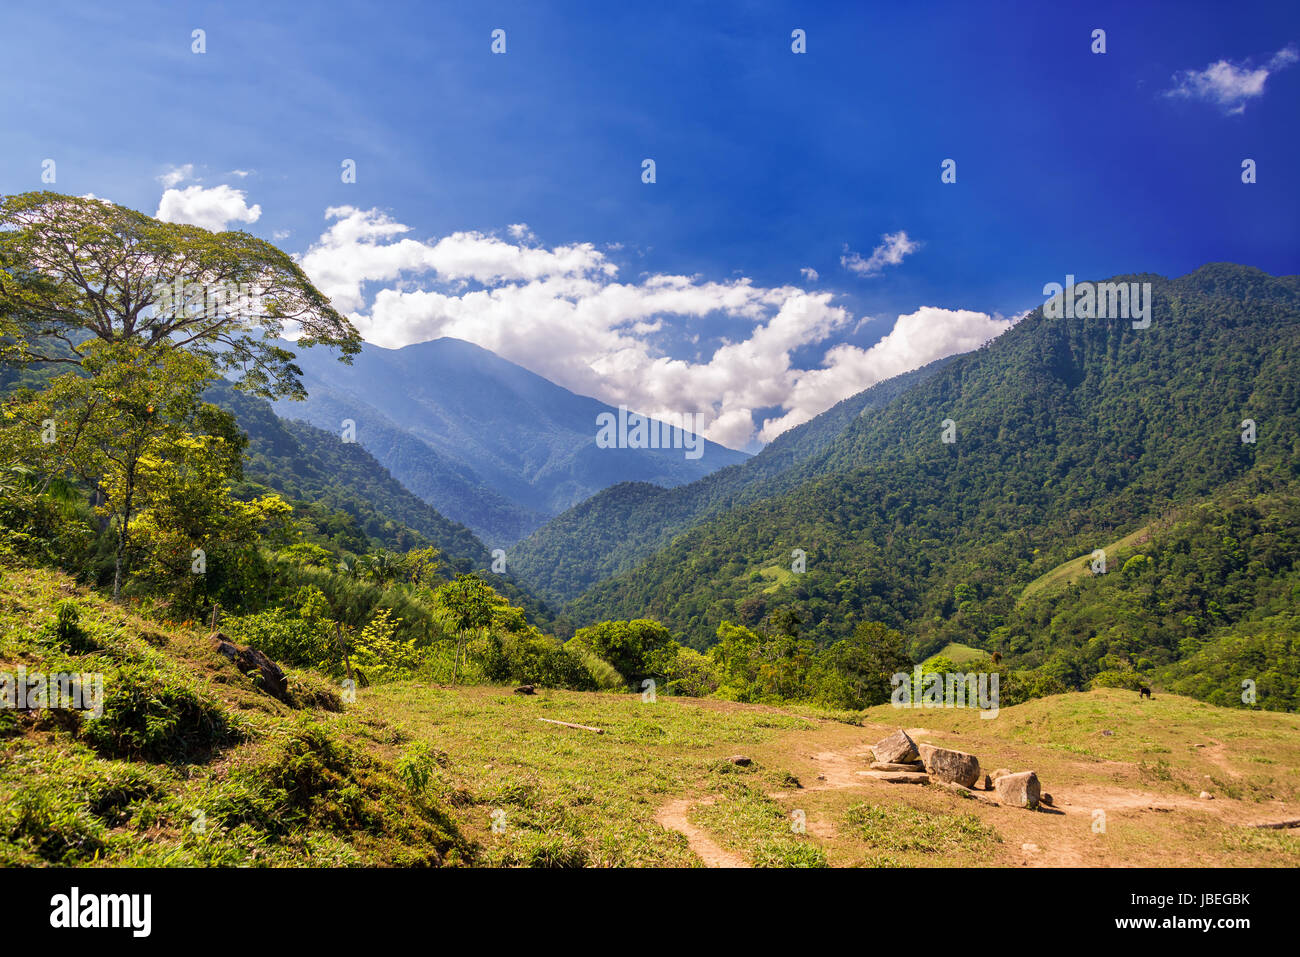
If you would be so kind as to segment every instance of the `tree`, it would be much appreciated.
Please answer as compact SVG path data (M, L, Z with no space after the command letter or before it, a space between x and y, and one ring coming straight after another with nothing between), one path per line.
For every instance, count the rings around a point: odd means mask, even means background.
M471 629L487 627L492 621L494 607L503 600L486 582L474 573L459 574L453 581L442 586L436 594L438 600L450 615L456 627L457 642L453 668L453 684L456 682L465 632Z
M841 707L862 708L881 704L890 700L892 687L890 679L894 674L911 672L912 662L906 651L905 639L901 633L875 621L858 624L852 637L836 642L819 657L818 665L821 672L822 695L828 702Z
M6 410L23 430L43 433L38 465L47 482L70 472L89 484L97 510L116 527L113 594L120 595L131 540L132 522L150 492L150 478L156 463L176 456L178 448L190 440L200 406L199 393L212 376L209 359L164 345L149 351L135 342L85 342L83 369L55 377L42 394L18 397ZM221 463L215 460L210 467L221 469Z
M360 336L285 252L245 232L214 233L197 226L163 223L137 211L102 201L44 191L0 197L0 331L7 335L0 345L0 360L85 366L88 340L111 344L130 343L148 352L167 345L207 358L218 373L228 373L243 389L268 398L305 396L292 352L276 343L287 334L297 334L297 346L327 345L341 350L343 361L360 352Z
M638 619L630 621L608 621L577 630L574 637L578 644L590 647L593 652L611 665L628 680L635 689L644 678L652 676L651 657L656 650L669 646L672 642L671 634L665 626L652 619Z

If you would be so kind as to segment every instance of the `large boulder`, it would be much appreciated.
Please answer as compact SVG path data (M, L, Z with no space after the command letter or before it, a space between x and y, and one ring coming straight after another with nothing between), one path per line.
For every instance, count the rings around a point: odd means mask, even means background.
M907 772L924 772L924 765L918 761L913 762L900 763L882 762L871 762L870 766L871 770L884 771Z
M220 632L215 632L209 637L216 651L233 662L242 673L250 677L259 689L287 704L292 704L288 691L287 677L277 664L262 652L251 647L241 647L230 640L228 636Z
M872 749L876 762L890 764L904 764L914 762L918 756L917 746L904 730L900 729L876 743Z
M967 753L926 744L918 745L920 758L928 774L937 780L957 783L972 789L980 777L980 765L977 757Z
M1041 786L1035 772L1029 771L1004 775L996 779L994 783L999 802L1006 805L1034 809L1039 805L1041 798Z

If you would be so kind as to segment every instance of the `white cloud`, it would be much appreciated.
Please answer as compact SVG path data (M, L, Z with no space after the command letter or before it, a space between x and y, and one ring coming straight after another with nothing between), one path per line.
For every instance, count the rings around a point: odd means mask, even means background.
M841 257L841 265L858 275L867 276L878 274L888 265L899 265L904 257L916 251L922 244L918 241L910 240L906 232L901 230L895 233L882 235L882 244L874 248L869 257L864 259L861 255L845 246L845 255Z
M816 269L809 267L801 267L800 272L806 281L814 283L818 281L820 277Z
M166 189L170 189L189 179L193 179L193 164L185 164L181 166L170 166L156 178Z
M910 314L898 316L892 331L866 350L846 343L835 346L824 355L823 368L800 374L783 406L788 410L784 416L765 420L758 437L765 442L811 418L840 401L876 383L920 367L936 359L973 350L1011 327L1016 320L999 319L981 312L925 306Z
M262 211L260 205L248 206L245 192L225 185L208 188L195 185L181 190L170 188L164 192L155 217L165 222L185 223L202 227L215 232L222 231L231 223L253 223L259 219Z
M299 260L310 277L356 324L368 342L391 348L445 336L471 341L579 393L655 415L703 412L706 437L731 447L744 447L756 438L755 410L780 408L784 414L763 424L763 441L875 382L943 355L977 346L1003 326L983 314L929 309L901 319L885 343L864 351L841 345L827 353L827 369L796 369L792 355L851 327L855 319L826 292L810 292L795 286L761 287L744 277L719 282L679 275L649 274L627 282L599 248L587 243L553 247L515 245L494 235L466 231L421 241L409 235L411 229L379 211L342 207L327 210L328 229ZM701 329L716 328L719 319L728 333L722 339L705 331L709 344L696 346ZM520 224L505 231L518 239L532 235ZM668 341L696 358L676 358Z
M1173 76L1174 86L1165 92L1166 96L1204 101L1218 105L1229 115L1243 113L1247 102L1263 95L1266 82L1270 75L1299 61L1300 55L1294 47L1288 46L1275 53L1264 66L1254 67L1247 61L1240 63L1220 60L1201 70L1187 70Z

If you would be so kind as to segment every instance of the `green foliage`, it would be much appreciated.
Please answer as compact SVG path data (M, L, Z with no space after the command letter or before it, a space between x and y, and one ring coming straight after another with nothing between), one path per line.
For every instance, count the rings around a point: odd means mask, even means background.
M670 633L662 624L649 619L639 619L630 621L608 621L579 630L572 640L579 646L585 647L610 664L617 672L625 677L632 688L639 688L641 680L655 676L650 660L656 651L668 647L672 640Z

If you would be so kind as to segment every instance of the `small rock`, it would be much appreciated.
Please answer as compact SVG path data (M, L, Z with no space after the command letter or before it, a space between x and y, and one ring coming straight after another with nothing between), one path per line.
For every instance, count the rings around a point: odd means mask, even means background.
M876 761L882 763L908 763L916 761L918 757L918 750L916 744L904 730L900 729L876 743L872 748Z
M864 771L858 773L878 780L890 783L925 784L930 781L930 776L924 773L908 772Z
M1047 806L1053 806L1053 799L1051 793L1043 792L1040 797L1040 803Z
M924 765L920 762L893 763L876 761L870 764L871 770L888 771L913 772L922 772L925 770Z
M1214 795L1206 791L1201 791L1199 797L1200 799L1209 800L1214 800Z
M993 771L991 775L991 780L994 784L998 778L1012 773L1008 768L1000 768Z
M995 778L994 785L1001 803L1013 806L1035 809L1041 801L1041 785L1034 771L1015 773Z
M734 755L727 759L733 764L742 767L749 767L752 763L752 759L746 756L740 755Z
M1100 733L1104 736L1113 736L1113 731L1108 730L1104 730Z
M1022 843L1022 850L1028 852L1038 852L1040 849L1038 845L1034 843Z

